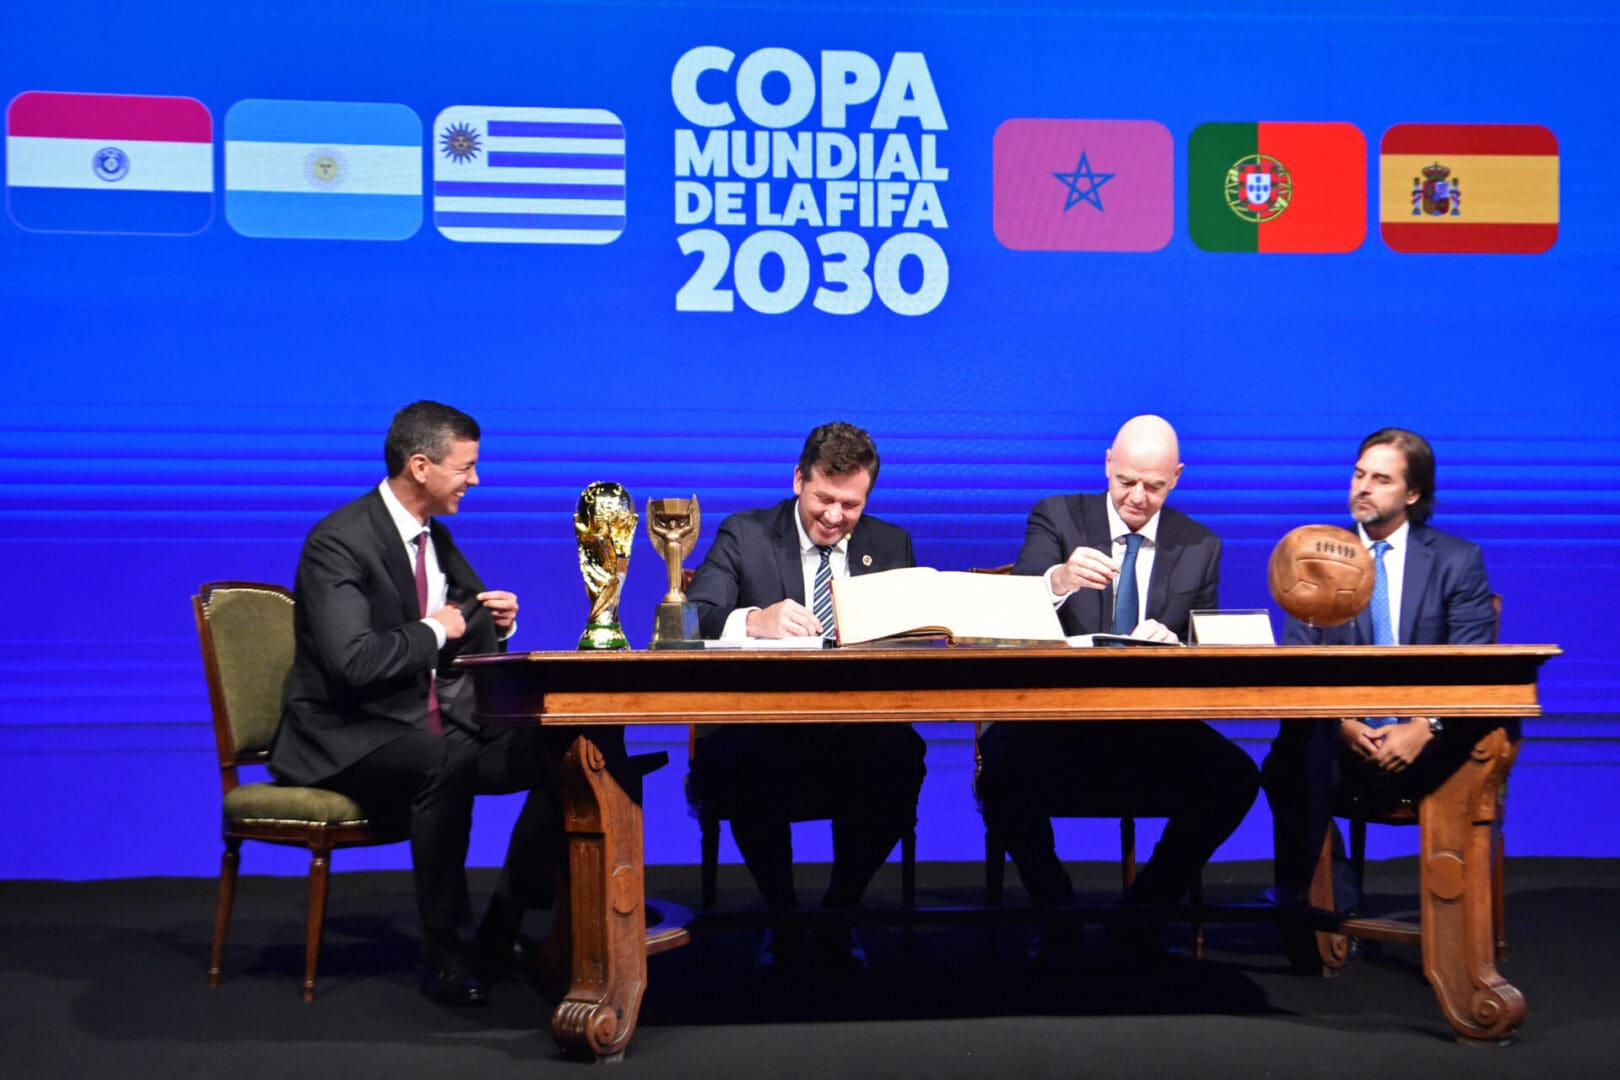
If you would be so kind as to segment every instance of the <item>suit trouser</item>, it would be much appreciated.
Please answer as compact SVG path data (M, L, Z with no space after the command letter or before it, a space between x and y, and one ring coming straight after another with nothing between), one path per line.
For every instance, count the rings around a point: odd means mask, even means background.
M1278 902L1296 904L1304 903L1324 839L1331 837L1335 909L1342 914L1362 909L1363 884L1346 855L1342 834L1334 820L1334 808L1374 817L1404 801L1417 801L1445 781L1469 756L1474 746L1499 721L1461 718L1446 721L1443 735L1430 741L1414 761L1401 772L1388 772L1355 756L1340 740L1337 721L1283 721L1262 767L1262 777L1274 823L1274 872Z
M1208 725L1195 721L1146 721L1138 722L997 722L980 736L981 767L978 789L986 824L1004 843L1036 907L1057 907L1074 902L1075 890L1057 855L1051 817L1080 796L1088 807L1102 807L1125 816L1137 806L1170 807L1170 816L1152 856L1138 874L1126 900L1133 904L1164 905L1176 903L1197 880L1203 866L1242 820L1258 793L1258 770L1248 754Z
M524 910L552 906L563 842L556 767L564 751L578 733L570 729L516 728L492 733L451 726L441 735L415 730L389 743L319 785L352 797L373 817L408 817L414 885L422 927L429 932L452 931L472 919L465 868L475 795L529 792L513 828L490 913L499 912L513 934ZM615 729L597 729L592 736L600 741Z
M915 826L917 797L923 780L925 743L908 724L830 724L802 725L726 725L698 739L689 779L691 801L713 808L731 821L733 838L770 910L791 910L797 906L792 874L791 821L831 815L834 859L823 908L855 907L870 881L903 835Z

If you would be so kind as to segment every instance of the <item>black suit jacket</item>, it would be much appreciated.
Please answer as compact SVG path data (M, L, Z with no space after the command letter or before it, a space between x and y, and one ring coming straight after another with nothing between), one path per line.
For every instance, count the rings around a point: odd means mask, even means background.
M438 650L433 630L421 621L411 563L380 493L376 489L324 517L306 536L295 579L295 658L284 688L282 720L271 752L270 767L277 780L302 785L316 784L398 737L426 727L430 672L438 670L441 719L474 730L470 681L450 664L459 653L492 652L502 648L492 619L481 606L468 621L466 635ZM448 529L435 519L429 525L439 564L447 578L450 603L462 603L484 590L482 582L455 545Z
M1397 638L1403 644L1484 644L1495 640L1496 618L1480 547L1428 526L1413 525L1409 528ZM1321 628L1309 626L1289 616L1284 625L1283 644L1373 644L1370 608L1364 608L1354 620L1337 627Z
M1213 532L1168 506L1161 508L1152 574L1147 586L1146 616L1160 622L1185 642L1192 611L1217 608L1221 542ZM1012 573L1039 576L1055 564L1065 561L1076 547L1090 546L1112 557L1112 542L1106 508L1107 495L1076 494L1046 497L1036 504L1028 517L1024 542ZM1082 588L1069 595L1057 611L1066 634L1073 635L1107 632L1112 624L1114 593L1112 586L1103 590Z
M767 607L788 598L806 604L799 535L795 520L797 500L789 498L773 508L736 513L725 518L686 594L698 609L701 634L706 638L718 638L731 611L744 607ZM915 565L911 538L905 530L864 513L850 534L847 550L848 572L851 576Z

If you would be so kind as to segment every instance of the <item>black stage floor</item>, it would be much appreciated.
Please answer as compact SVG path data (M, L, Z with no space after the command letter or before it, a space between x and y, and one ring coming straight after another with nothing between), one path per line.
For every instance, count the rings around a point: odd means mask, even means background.
M1022 960L1030 928L1014 920L991 934L985 925L924 926L908 960L899 928L879 925L862 930L873 964L863 975L774 976L754 970L752 930L717 931L690 947L653 957L640 1024L623 1061L599 1067L633 1077L1311 1077L1587 1077L1620 1075L1620 988L1604 975L1620 956L1620 861L1522 858L1510 863L1506 974L1528 998L1528 1019L1510 1046L1457 1045L1421 975L1415 950L1388 945L1328 980L1289 973L1272 927L1252 922L1211 925L1205 957L1144 974L1111 950L1093 927L1073 968L1033 973ZM299 999L304 884L300 878L243 878L222 987L210 993L204 977L216 885L210 878L0 882L0 1063L13 1077L477 1077L578 1076L593 1066L558 1060L547 1026L552 1004L530 983L502 983L490 1009L452 1012L418 995L417 942L405 873L336 874L317 998L309 1005ZM919 868L920 900L931 905L973 904L981 897L976 864L925 864ZM1268 863L1221 863L1205 879L1211 901L1253 899L1267 884ZM1373 910L1400 910L1416 877L1412 859L1369 867ZM652 867L647 874L651 893L695 907L698 878L694 867ZM1098 898L1107 897L1118 868L1098 862L1074 867L1080 885ZM722 875L722 903L747 909L752 895L737 867ZM891 864L868 899L876 906L896 904L899 880ZM801 893L811 896L818 867L802 873ZM1023 903L1013 874L1009 901Z

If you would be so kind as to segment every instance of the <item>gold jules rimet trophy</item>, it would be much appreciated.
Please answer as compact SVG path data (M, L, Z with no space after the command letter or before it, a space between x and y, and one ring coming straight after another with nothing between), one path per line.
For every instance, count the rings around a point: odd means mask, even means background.
M586 487L579 497L574 517L580 568L591 604L588 620L578 644L579 650L621 650L629 647L619 622L618 610L638 518L631 495L623 486L612 482L595 482Z
M648 501L646 518L649 537L665 561L668 577L668 590L657 608L651 647L657 649L701 648L696 606L687 601L682 588L682 561L695 550L700 524L699 502L695 495L687 499L654 499Z

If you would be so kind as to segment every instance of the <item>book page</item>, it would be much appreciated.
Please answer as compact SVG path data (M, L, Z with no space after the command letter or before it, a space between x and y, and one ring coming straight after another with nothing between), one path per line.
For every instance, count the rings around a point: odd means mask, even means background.
M907 634L945 633L955 640L1062 643L1065 635L1040 577L943 572L920 566L857 576L833 581L833 598L840 644L850 644Z

